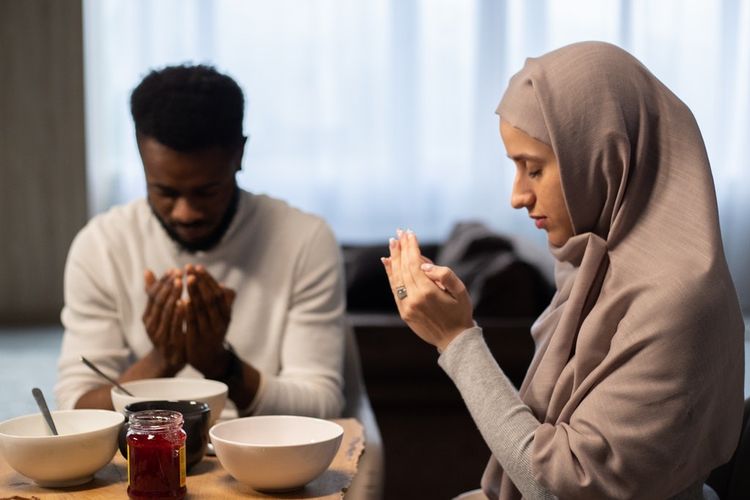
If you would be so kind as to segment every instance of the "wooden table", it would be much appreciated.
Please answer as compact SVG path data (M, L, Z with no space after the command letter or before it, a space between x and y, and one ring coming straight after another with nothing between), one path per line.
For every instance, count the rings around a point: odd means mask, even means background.
M355 419L335 419L345 430L341 445L331 465L323 474L300 490L295 492L273 495L261 494L238 482L225 471L215 457L207 456L191 470L187 477L187 498L192 499L214 498L229 499L336 499L342 498L357 471L358 461L365 447L363 426ZM127 498L127 471L126 462L118 451L112 461L96 473L93 481L77 487L53 489L39 487L34 482L10 468L4 458L0 456L0 500L15 499L119 499Z

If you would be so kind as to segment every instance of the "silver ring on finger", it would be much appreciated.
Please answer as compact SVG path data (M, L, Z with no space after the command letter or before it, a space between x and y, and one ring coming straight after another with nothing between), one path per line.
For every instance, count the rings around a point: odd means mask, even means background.
M396 294L399 300L401 300L405 299L408 295L406 287L404 285L400 285L396 287Z

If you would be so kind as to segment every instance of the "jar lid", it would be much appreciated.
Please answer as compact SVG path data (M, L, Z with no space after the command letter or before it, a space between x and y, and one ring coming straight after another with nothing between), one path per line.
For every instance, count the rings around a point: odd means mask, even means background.
M165 410L145 410L132 413L129 417L129 425L132 430L148 430L152 431L165 430L181 426L183 422L183 417L180 412Z

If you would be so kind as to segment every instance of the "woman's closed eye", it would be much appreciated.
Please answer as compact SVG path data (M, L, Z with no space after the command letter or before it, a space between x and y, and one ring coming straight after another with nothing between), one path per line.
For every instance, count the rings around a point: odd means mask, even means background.
M544 163L536 158L520 158L518 162L518 166L524 170L529 179L536 179L541 176L544 165Z

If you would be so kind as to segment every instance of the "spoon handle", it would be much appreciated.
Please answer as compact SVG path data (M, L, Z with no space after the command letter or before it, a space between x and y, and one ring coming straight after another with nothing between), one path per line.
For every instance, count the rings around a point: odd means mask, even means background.
M52 431L54 435L59 435L55 425L42 392L40 389L36 387L32 389L32 393L35 399L37 404L41 411L49 427Z
M127 395L133 397L134 395L126 389L120 385L117 381L113 379L103 372L91 362L85 358L86 357L81 356L81 361L87 366L95 372L111 383L115 386L121 391Z

